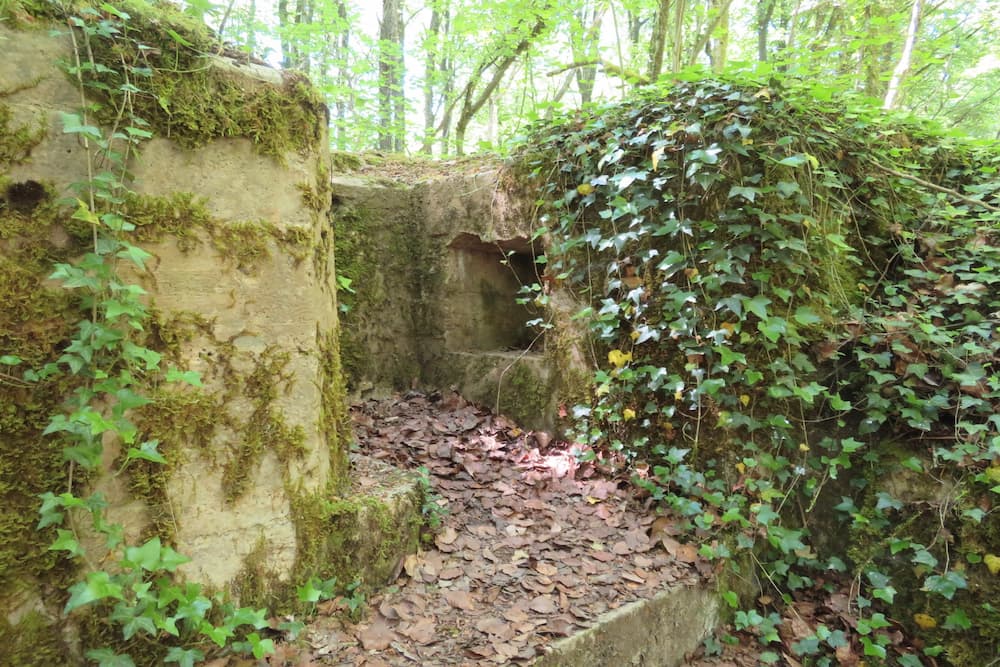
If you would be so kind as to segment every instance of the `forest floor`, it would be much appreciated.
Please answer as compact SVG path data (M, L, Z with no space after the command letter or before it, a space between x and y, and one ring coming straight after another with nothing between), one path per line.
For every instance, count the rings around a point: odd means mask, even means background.
M437 531L426 536L421 551L401 561L396 583L363 601L358 622L348 621L350 601L342 597L319 605L319 613L296 643L279 645L270 665L471 665L526 664L544 653L550 643L590 626L604 612L653 595L667 586L700 585L713 576L712 566L675 538L673 526L657 517L651 502L639 495L624 476L580 460L581 451L563 442L551 442L454 395L409 394L362 402L351 410L359 452L411 471L423 467L428 473L433 504L429 511L441 520ZM703 659L693 655L687 664L738 667L757 664L754 652L735 648L718 658Z

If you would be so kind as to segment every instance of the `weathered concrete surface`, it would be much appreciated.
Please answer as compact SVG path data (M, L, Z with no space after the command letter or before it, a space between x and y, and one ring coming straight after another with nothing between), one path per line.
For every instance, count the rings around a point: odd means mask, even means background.
M332 571L339 573L341 584L346 585L354 581L361 581L371 590L394 582L401 571L405 556L418 550L423 494L416 473L402 471L381 461L369 457L351 454L352 477L350 491L344 494L341 501L331 500L330 526L327 535L328 552L332 559Z
M408 184L350 173L333 177L334 206L331 215L337 235L338 271L352 279L356 295L344 298L353 306L344 318L343 348L346 369L356 393L382 387L455 387L463 396L516 418L530 428L552 429L560 403L570 402L581 389L587 366L581 349L586 337L573 330L570 315L577 307L569 295L552 292L549 305L536 304L532 293L525 303L517 303L520 287L542 282L543 266L534 261L544 251L542 241L532 237L537 226L528 203L501 166L470 174L444 175Z
M638 601L609 612L597 619L592 627L552 644L548 653L531 664L535 667L678 667L685 664L685 655L697 648L701 641L711 633L719 622L719 601L715 592L704 587L689 586L666 589L651 599Z
M291 151L279 158L261 155L247 138L221 138L187 151L165 137L146 142L131 166L132 188L140 197L193 194L212 217L214 228L194 230L194 240L181 248L173 235L142 246L153 254L148 275L134 277L146 287L160 323L197 318L200 324L173 331L178 340L164 363L201 372L210 413L204 442L193 443L180 434L198 415L179 413L176 435L159 438L170 462L164 492L155 513L166 518L174 547L194 560L182 568L184 574L216 588L228 588L240 574L250 553L266 560L273 583L286 582L299 555L293 496L320 494L343 486L347 471L347 435L336 431L346 408L337 396L339 365L330 361L338 325L331 236L327 227L328 198L304 194L326 192L329 159L325 137L312 151ZM25 154L0 163L0 183L40 183L57 197L70 194L69 183L87 180L86 151L76 135L63 133L60 112L77 112L81 97L57 62L72 61L68 37L52 37L47 30L13 31L0 23L0 102L11 112L11 127L45 127L45 136ZM133 496L124 475L96 480L94 487L109 496L111 517L124 523L130 538L149 533L153 499ZM219 241L228 227L262 226L261 251L248 262L237 259L240 249ZM290 443L283 449L274 433L258 433L260 447L242 463L252 417L263 413L260 422L270 428L280 425ZM282 77L262 74L245 83L249 90L279 85ZM107 442L108 469L113 471L117 443ZM239 493L225 486L227 474L240 478ZM22 582L15 594L22 599L37 582ZM316 131L325 132L326 118L316 112ZM232 68L227 76L243 76L246 68ZM208 66L227 67L217 57ZM52 237L66 234L55 224ZM14 592L0 590L0 602ZM39 281L39 290L55 286Z

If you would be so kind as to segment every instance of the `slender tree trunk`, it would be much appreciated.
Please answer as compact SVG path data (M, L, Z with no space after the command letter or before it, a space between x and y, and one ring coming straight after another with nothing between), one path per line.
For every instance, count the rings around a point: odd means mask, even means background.
M660 0L656 11L650 41L650 54L648 72L649 81L656 81L662 70L666 39L670 20L669 15L671 0Z
M420 151L428 155L432 154L435 132L435 81L438 71L438 55L441 48L441 10L435 2L432 6L432 11L425 44L424 116L424 137Z
M728 26L728 13L732 0L717 0L718 3L715 14L711 17L704 31L698 38L690 54L689 64L694 64L697 60L701 51L709 44L712 35L720 25L724 23ZM715 67L714 61L712 66Z
M383 12L379 36L379 119L378 148L387 151L398 151L402 150L403 120L401 111L405 103L403 87L403 55L402 51L403 31L401 0L383 0L382 6Z
M489 57L478 65L456 102L460 99L462 105L455 127L455 147L457 155L463 154L466 131L473 118L492 96L503 80L511 66L529 49L548 24L544 13L538 13L526 34L513 48L502 55ZM478 91L480 83L484 83L482 89ZM543 9L548 9L549 5L545 3Z
M684 14L687 8L687 0L674 0L674 20L671 48L672 52L671 65L671 72L676 73L680 71L683 63L684 41Z
M715 35L711 40L710 58L713 71L717 72L721 72L724 68L728 59L728 51L730 35L730 15L729 11L733 0L724 0L723 5L720 9L720 13L715 27L709 31L710 36L714 31Z
M768 34L770 22L772 18L776 2L776 0L762 0L758 5L756 20L757 48L757 57L759 62L768 62Z
M900 88L911 66L913 51L919 29L923 4L923 0L913 0L910 18L901 56L891 76L882 107L887 110L896 108L900 97Z
M597 62L599 53L598 46L603 9L596 3L585 7L575 14L577 24L571 39L571 46L573 54L574 62ZM594 87L596 82L597 64L577 67L571 79L575 77L582 104L586 104L592 101ZM566 93L564 86L558 92L556 99L560 98Z
M292 47L288 35L289 29L288 0L278 0L277 9L279 23L280 41L280 46L282 54L282 68L289 69L292 65Z

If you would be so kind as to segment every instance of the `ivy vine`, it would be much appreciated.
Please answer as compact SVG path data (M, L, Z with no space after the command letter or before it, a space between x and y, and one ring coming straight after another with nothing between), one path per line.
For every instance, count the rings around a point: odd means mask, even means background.
M917 665L977 622L979 657L1000 648L1000 609L993 605L1000 548L1000 364L1000 219L998 205L1000 152L856 104L819 100L789 83L691 79L537 127L521 157L543 192L543 230L553 238L545 259L549 279L577 293L600 349L591 402L574 408L574 437L594 445L608 460L629 465L633 478L678 521L705 559L754 560L766 598L790 605L807 596L824 599L834 590L851 589L850 627L820 627L796 651L831 665L838 647L853 640L866 656ZM736 629L756 629L763 644L779 643L780 616L743 610L736 615ZM910 609L946 609L939 617L895 614L904 588ZM900 641L900 627L930 640ZM535 284L524 291L543 300L545 289Z

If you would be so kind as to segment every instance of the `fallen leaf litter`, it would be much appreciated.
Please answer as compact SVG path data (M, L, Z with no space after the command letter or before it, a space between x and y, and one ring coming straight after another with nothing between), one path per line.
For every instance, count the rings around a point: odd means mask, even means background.
M403 469L428 468L432 488L447 513L432 542L400 563L398 580L389 588L369 598L364 621L354 625L339 615L322 616L310 625L305 637L312 649L308 664L337 665L466 665L525 664L544 653L548 644L590 626L603 612L652 595L670 585L693 585L709 573L707 564L697 559L678 558L664 548L674 544L670 535L650 534L655 515L635 494L625 479L610 478L591 463L581 463L571 445L526 433L509 420L466 402L455 393L443 397L410 392L402 396L364 402L352 408L352 420L360 452Z

